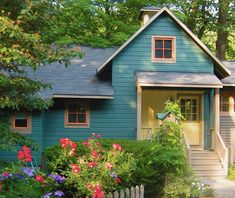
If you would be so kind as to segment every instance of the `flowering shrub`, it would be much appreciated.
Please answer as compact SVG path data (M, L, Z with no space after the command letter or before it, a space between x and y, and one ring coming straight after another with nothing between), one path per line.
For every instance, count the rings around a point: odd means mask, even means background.
M54 172L58 172L65 176L64 187L67 192L69 197L84 197L103 198L105 193L120 189L125 187L128 183L131 177L132 171L135 167L134 159L131 154L125 153L122 148L120 144L113 144L111 149L105 150L97 140L101 138L101 135L97 135L93 133L91 138L87 138L87 140L79 143L76 143L67 138L60 139L59 156L50 164ZM72 191L71 195L68 191Z
M37 198L42 197L46 198L53 197L61 197L65 194L58 189L65 178L57 174L51 174L48 176L45 175L45 173L41 172L35 167L33 166L32 161L31 151L27 146L23 146L18 152L17 158L19 159L19 162L13 163L4 169L0 175L0 182L1 186L0 191L1 197L33 197Z

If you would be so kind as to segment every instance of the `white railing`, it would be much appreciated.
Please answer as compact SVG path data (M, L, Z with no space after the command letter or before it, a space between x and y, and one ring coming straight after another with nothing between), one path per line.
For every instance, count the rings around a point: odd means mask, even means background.
M184 133L182 134L183 138L182 136L182 141L185 153L185 154L187 158L189 166L191 163L191 150L188 142L186 137Z
M118 191L120 192L116 191L112 193L108 193L107 198L144 198L144 187L142 184L139 188L139 186L133 187L129 189L128 188L124 190Z
M152 136L153 132L153 128L152 128L144 127L146 128L141 128L141 140L150 140Z
M216 133L215 144L215 149L217 152L219 156L221 162L223 166L225 174L227 175L228 171L228 149L225 145L222 139L222 138L219 133Z

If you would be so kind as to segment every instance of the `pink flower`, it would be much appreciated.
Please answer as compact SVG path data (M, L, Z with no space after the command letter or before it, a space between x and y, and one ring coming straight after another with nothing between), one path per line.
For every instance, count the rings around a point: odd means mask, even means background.
M74 156L75 155L75 151L73 150L72 149L69 153L70 156Z
M26 146L23 146L21 151L20 149L18 152L17 159L18 157L18 159L23 161L26 162L31 162L32 161L32 157L30 152L30 148Z
M89 137L88 136L87 141L91 141L93 139Z
M102 137L101 133L100 135L99 133L97 136L98 139L101 139Z
M82 142L82 145L86 147L89 147L89 143L87 142Z
M77 144L75 142L71 141L69 143L72 150L75 151L77 147Z
M112 170L113 166L112 163L108 162L105 164L105 165L107 169Z
M89 184L88 182L87 187L89 190L93 189L93 186L90 182Z
M91 154L93 158L97 158L99 155L97 151L92 150L91 153Z
M113 144L113 148L116 150L121 152L122 151L122 147L118 144Z
M93 194L92 198L104 198L104 193L102 189L101 185L98 184L95 188Z
M60 140L60 144L62 148L65 148L69 146L70 144L70 139L66 138L61 138Z
M96 142L96 146L100 147L100 143L98 142Z
M108 161L105 165L107 169L111 170L113 167L112 163L109 162Z
M80 167L76 164L72 164L70 165L71 167L73 172L76 173L80 173L81 171Z
M95 162L88 162L87 165L89 168L92 168L97 166L97 163Z
M96 133L92 133L92 136L96 136Z

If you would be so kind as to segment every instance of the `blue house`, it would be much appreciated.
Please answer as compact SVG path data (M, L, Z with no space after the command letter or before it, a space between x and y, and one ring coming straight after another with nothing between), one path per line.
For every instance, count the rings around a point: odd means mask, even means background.
M221 62L210 51L173 13L166 8L157 11L155 7L146 7L141 10L142 27L119 48L96 49L89 47L80 47L85 53L85 57L81 59L72 59L71 64L67 69L63 64L55 63L41 68L35 72L27 73L31 77L51 84L52 88L40 92L41 97L53 99L54 105L50 109L40 112L15 112L12 118L12 129L24 134L39 143L42 151L48 146L55 144L62 136L77 140L85 139L93 132L100 133L104 138L146 139L154 128L158 126L156 114L163 111L165 102L169 99L179 100L182 113L185 118L183 122L183 131L185 150L189 162L198 175L207 176L223 176L227 174L228 163L232 156L228 146L235 148L235 123L233 88L235 84L235 77L231 73L235 68L235 64L231 62ZM16 155L12 153L0 153L0 159L13 159Z

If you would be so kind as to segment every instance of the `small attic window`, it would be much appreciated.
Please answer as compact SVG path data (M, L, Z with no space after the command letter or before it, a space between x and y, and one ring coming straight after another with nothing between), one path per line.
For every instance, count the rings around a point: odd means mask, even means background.
M152 36L152 61L161 61L166 62L171 61L169 62L175 61L175 37Z

